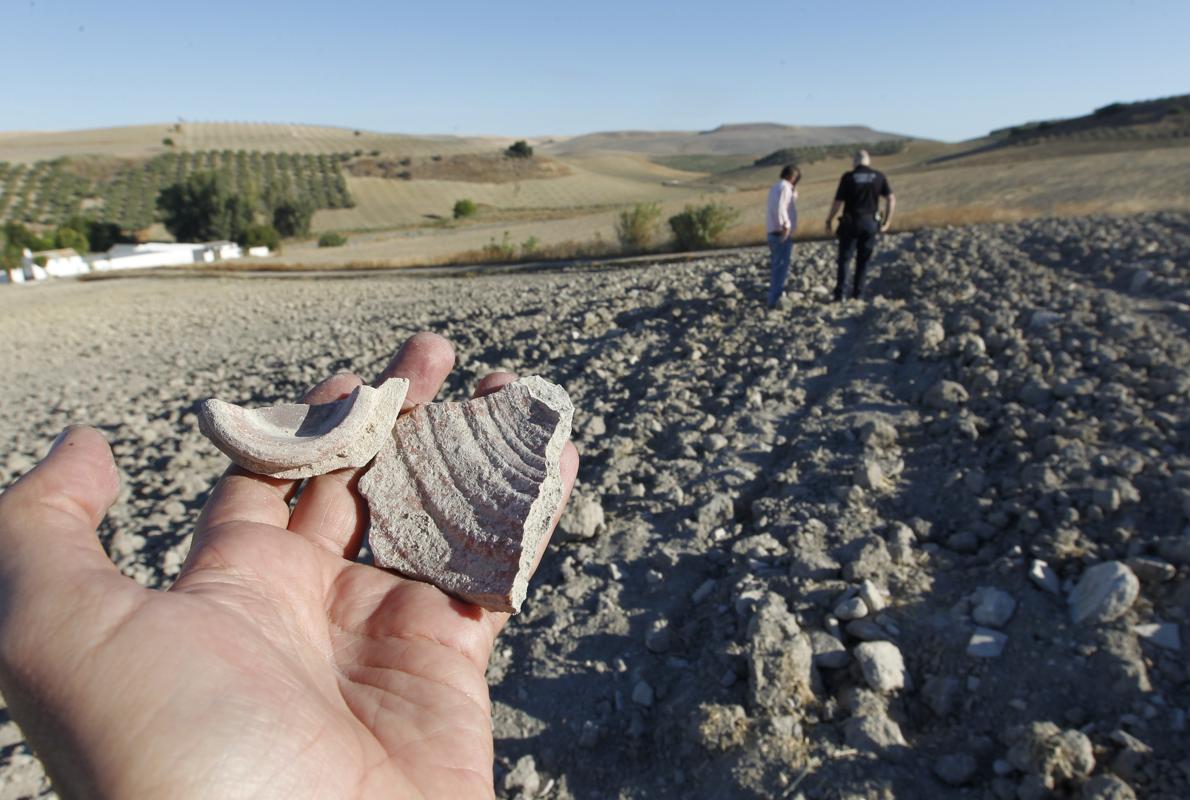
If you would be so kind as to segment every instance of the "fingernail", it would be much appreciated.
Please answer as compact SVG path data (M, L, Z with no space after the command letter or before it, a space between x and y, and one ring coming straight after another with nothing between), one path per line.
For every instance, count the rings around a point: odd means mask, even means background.
M53 441L49 450L49 453L54 452L60 444L64 441L75 426L67 426L67 427L61 431Z

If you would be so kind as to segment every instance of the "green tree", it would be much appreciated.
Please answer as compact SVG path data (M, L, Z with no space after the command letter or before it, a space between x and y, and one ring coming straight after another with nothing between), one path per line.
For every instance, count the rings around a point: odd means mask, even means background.
M642 203L634 205L630 210L621 211L616 226L617 236L623 248L628 251L638 251L647 248L655 236L662 212L659 203Z
M533 156L533 148L524 140L519 140L505 150L507 156L520 158L528 158Z
M319 248L334 247L344 246L348 241L346 237L336 232L328 232L321 235L318 241Z
M272 226L281 236L288 237L303 236L309 233L312 218L314 209L312 205L302 200L291 197L280 202L273 207L272 218Z
M25 248L36 251L53 249L54 243L52 238L39 236L24 225L16 222L9 222L4 227L4 237L8 246L15 248L18 253Z
M18 268L21 264L21 249L12 244L4 233L0 231L0 270L8 270Z
M477 206L475 202L467 198L459 199L454 205L453 210L453 215L455 219L459 219L472 216L477 212Z
M246 227L252 224L256 204L254 198L232 192L223 177L212 172L196 172L184 180L164 188L156 200L165 228L180 242L194 242L214 240L237 240Z
M133 241L130 237L125 235L120 226L113 222L93 220L86 220L86 235L93 252L105 252L118 243L125 243Z
M683 212L670 218L669 223L674 235L679 250L692 250L707 249L715 246L722 235L738 217L738 212L729 206L713 203L697 207L688 205Z
M52 238L41 237L22 224L14 222L8 222L3 228L0 238L0 267L6 270L19 268L22 263L24 250L38 251L52 249L54 245Z

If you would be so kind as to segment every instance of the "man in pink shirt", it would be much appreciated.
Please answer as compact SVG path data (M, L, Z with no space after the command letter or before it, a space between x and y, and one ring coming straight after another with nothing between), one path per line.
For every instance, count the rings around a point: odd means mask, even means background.
M768 308L775 308L783 293L790 267L793 243L792 238L797 226L796 200L797 196L796 186L801 176L800 170L792 165L785 165L780 174L780 179L771 189L768 196L766 211L767 240L772 256L771 284L767 299Z

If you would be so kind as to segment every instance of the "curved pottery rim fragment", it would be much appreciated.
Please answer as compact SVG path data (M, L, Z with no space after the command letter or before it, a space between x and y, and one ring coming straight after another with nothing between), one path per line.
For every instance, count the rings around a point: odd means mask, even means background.
M358 484L370 513L369 543L376 565L434 585L451 595L492 610L516 613L523 602L538 547L547 534L562 501L561 452L569 437L574 408L564 389L535 375L510 383L495 393L459 403L432 403L416 407L398 419L390 437Z
M363 466L371 460L385 442L402 407L409 385L408 379L392 378L377 388L361 384L346 398L326 404L286 404L250 409L216 399L203 402L198 416L201 431L238 466L256 473L284 479L297 479L311 477L339 469Z

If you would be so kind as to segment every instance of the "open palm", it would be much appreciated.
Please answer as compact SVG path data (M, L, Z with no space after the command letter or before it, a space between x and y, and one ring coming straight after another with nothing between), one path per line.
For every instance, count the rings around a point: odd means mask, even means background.
M93 533L119 487L107 442L92 429L77 428L61 438L45 461L0 498L0 689L61 794L80 797L191 798L489 797L493 794L490 708L484 672L494 639L508 617L451 598L434 587L355 562L368 516L354 485L359 475L345 470L308 481L291 511L296 484L229 470L211 494L182 573L169 592L148 591L117 574ZM407 342L380 378L409 377L408 405L431 400L454 364L453 350L442 338L422 333ZM349 393L360 380L340 374L313 388L307 400L324 403ZM577 472L577 453L568 444L561 465L567 495ZM476 394L494 391L515 377L500 373L483 379Z

